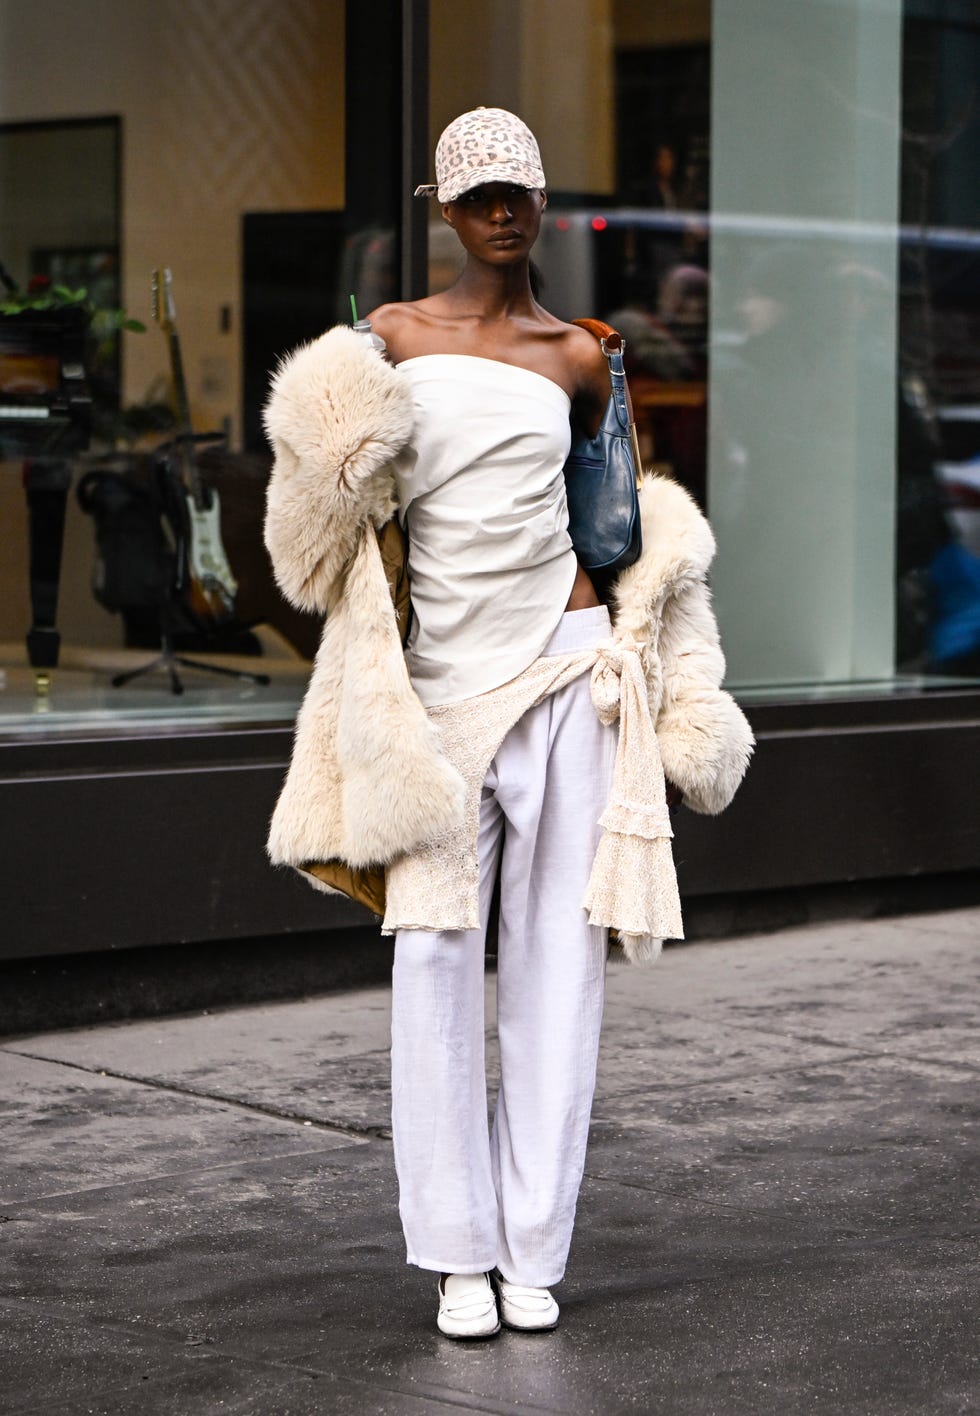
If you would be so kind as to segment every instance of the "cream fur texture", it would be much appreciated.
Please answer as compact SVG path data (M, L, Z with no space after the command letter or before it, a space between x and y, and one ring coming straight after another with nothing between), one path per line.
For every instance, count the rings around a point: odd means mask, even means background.
M383 863L418 846L432 835L462 822L465 789L461 778L440 752L429 719L411 687L378 548L373 534L362 534L349 571L344 596L328 618L307 693L298 718L290 769L271 822L268 851L273 863L300 866L307 862L340 859L355 867Z
M726 670L706 577L716 546L709 525L686 490L665 477L647 477L641 490L643 552L638 562L620 575L614 591L614 631L619 638L631 638L645 645L644 658L652 716L666 776L683 791L685 805L698 812L716 815L729 804L748 766L755 741L746 719L730 695L720 688Z
M412 436L412 402L406 381L350 330L341 326L297 351L278 369L265 418L276 456L268 497L266 540L279 584L289 599L302 608L328 612L324 633L297 725L290 769L272 820L267 848L274 863L292 865L340 859L353 866L385 863L462 822L464 787L448 761L408 678L391 600L373 530L394 514L394 482L390 461ZM714 813L726 807L746 770L754 741L745 718L721 686L725 668L706 580L715 545L709 526L688 494L669 479L650 477L642 488L643 554L616 585L613 610L615 635L640 647L664 770L695 811ZM657 942L631 938L627 947L634 956L654 953Z
M265 540L282 593L299 609L322 612L328 608L338 574L354 551L360 529L369 521L381 526L394 511L393 481L387 464L408 443L413 427L413 404L406 381L359 335L341 325L284 359L274 377L263 421L275 454L275 470L268 489Z

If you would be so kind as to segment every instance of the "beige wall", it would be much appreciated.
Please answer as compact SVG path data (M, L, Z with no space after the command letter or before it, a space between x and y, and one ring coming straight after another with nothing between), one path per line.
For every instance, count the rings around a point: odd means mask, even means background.
M180 333L195 421L202 427L240 418L240 218L243 211L340 207L343 203L343 0L85 0L0 0L0 121L120 114L123 124L123 247L125 300L133 315L148 318L150 269L165 263L173 268ZM126 337L125 396L136 400L167 366L164 341L153 334ZM222 335L219 322L222 306L231 307L232 329Z

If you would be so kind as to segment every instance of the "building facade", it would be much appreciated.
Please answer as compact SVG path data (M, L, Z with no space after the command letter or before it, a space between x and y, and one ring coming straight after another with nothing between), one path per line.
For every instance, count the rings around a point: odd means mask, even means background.
M720 545L712 583L734 691L758 733L758 757L732 809L718 821L681 814L675 850L688 897L979 869L980 827L980 24L969 0L431 0L103 0L80 7L61 0L0 0L0 497L3 531L0 613L0 848L7 903L0 957L329 931L368 917L268 868L262 847L319 627L280 603L260 541L268 457L259 419L270 367L297 342L384 300L445 288L458 266L435 205L410 196L431 174L434 138L455 114L483 103L519 111L540 139L550 197L538 253L543 303L564 318L596 314L622 329L646 460L684 482L707 509Z

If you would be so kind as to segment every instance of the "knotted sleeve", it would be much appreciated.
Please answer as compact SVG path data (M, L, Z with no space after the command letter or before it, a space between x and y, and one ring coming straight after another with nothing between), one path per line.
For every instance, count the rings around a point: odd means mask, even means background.
M638 647L613 643L600 646L592 677L592 700L601 722L612 722L618 716L620 724L612 794L600 821L603 830L583 905L589 911L591 924L615 928L627 957L634 963L657 957L663 938L683 938L681 910L671 844L672 832L657 738L651 719L645 677Z

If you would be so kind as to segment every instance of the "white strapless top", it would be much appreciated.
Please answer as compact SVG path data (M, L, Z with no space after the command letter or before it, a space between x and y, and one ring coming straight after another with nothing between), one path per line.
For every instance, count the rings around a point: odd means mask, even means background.
M413 684L425 707L460 701L496 688L519 674L538 658L563 615L578 567L569 536L563 472L570 445L570 400L562 388L547 377L520 367L475 356L439 354L408 358L397 367L411 383L416 418L413 442L394 461L401 518L407 529L413 624L405 656Z

